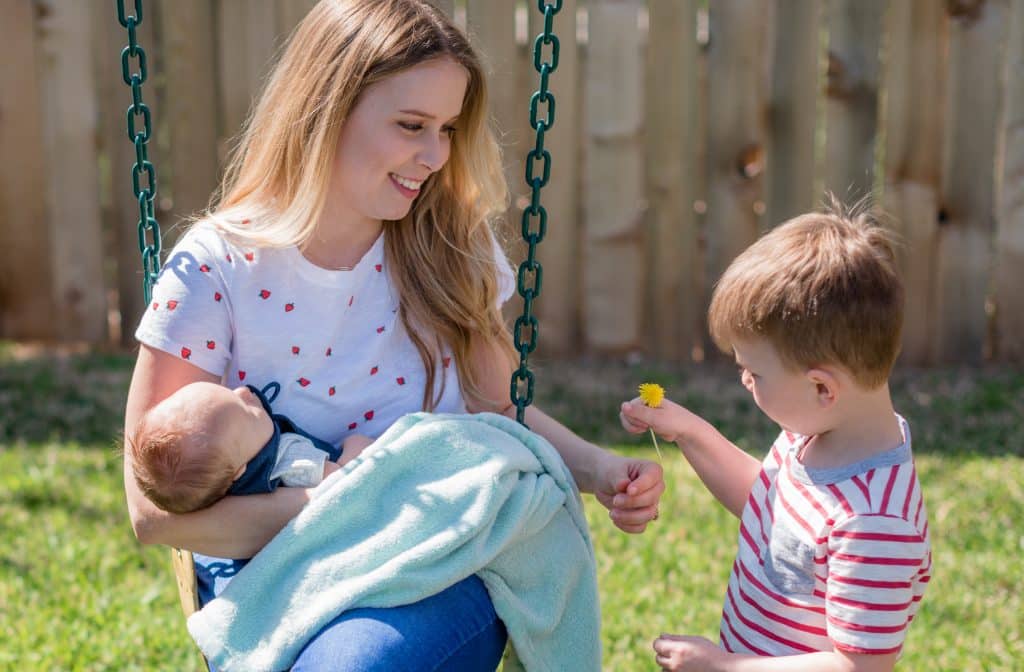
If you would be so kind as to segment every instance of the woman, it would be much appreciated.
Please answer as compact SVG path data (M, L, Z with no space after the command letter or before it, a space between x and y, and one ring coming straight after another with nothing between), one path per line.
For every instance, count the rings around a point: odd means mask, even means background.
M297 28L248 122L226 174L220 201L183 239L170 256L136 336L142 342L125 413L128 433L142 413L184 385L196 381L282 385L274 407L313 434L336 444L353 432L377 436L400 415L415 411L512 413L507 394L514 354L498 308L513 290L512 273L487 223L504 209L507 199L497 144L488 126L484 74L465 36L425 0L322 0ZM495 669L505 644L505 632L480 581L473 576L420 603L392 609L356 609L341 615L314 638L297 660L294 670ZM125 485L132 525L139 540L195 550L202 599L209 601L243 563L265 545L307 503L307 490L284 487L269 495L226 498L208 509L178 516L157 510L137 491L126 456ZM532 406L526 422L559 450L582 492L595 492L621 530L640 533L657 514L657 502L664 487L659 465L618 457L586 442Z

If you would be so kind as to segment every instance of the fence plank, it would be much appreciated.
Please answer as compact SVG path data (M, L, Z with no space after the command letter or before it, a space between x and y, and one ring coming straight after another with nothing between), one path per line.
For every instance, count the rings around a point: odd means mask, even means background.
M205 0L176 0L172 3L165 0L159 4L163 43L163 70L166 74L164 101L161 117L169 132L171 151L163 163L168 168L171 180L169 192L174 196L171 210L161 223L167 231L178 227L189 217L205 209L217 184L219 172L217 149L218 136L216 100L217 88L215 67L216 57L213 7ZM176 237L168 236L168 246Z
M705 222L706 256L705 306L709 305L711 288L731 261L759 235L759 214L762 210L762 187L766 131L763 111L766 105L766 84L760 70L752 65L765 62L769 47L764 32L767 8L764 4L754 7L742 0L717 0L710 4L709 30L711 34L708 53L708 148L707 152L708 206Z
M648 262L646 322L649 326L647 343L658 357L685 361L700 341L700 307L697 287L698 259L696 220L693 205L695 200L696 109L697 63L696 22L697 3L693 0L653 0L649 6L649 32L646 68L646 187L648 204L647 219L649 232L647 250Z
M47 218L51 233L52 268L56 309L52 318L62 339L102 343L107 336L107 300L103 277L101 225L97 146L97 100L91 56L93 48L89 6L83 3L67 3L56 0L37 0L41 93L44 140L48 166L46 182Z
M218 6L220 74L220 88L222 116L221 122L222 136L221 158L223 159L229 146L230 139L238 135L254 100L261 90L264 79L269 72L275 49L279 42L277 27L275 5L267 2L250 2L246 0L221 0Z
M901 360L914 364L927 364L933 357L935 318L936 247L938 238L938 219L941 177L945 84L941 77L921 77L920 72L929 69L944 72L948 35L947 16L942 6L932 0L912 0L890 4L886 18L886 30L884 87L886 104L882 116L885 140L883 206L892 217L905 243L900 249L900 264L906 290L905 314Z
M1024 0L1012 0L1008 24L1009 28L1002 82L1004 98L1000 134L997 186L997 217L995 289L996 321L996 356L1005 361L1024 363L1024 293L1020 288L1024 261L1024 80Z
M826 95L825 188L844 201L855 201L872 193L875 139L877 132L880 39L885 0L830 0L828 12L829 40Z
M817 0L776 0L774 16L772 76L768 142L766 153L766 225L771 228L790 218L813 209L820 188L815 184L817 177L815 147L821 74L822 52L820 34L822 15L821 2Z
M33 5L22 0L0 0L0 62L20 65L0 68L0 110L0 334L8 338L43 338L56 336L53 320L55 313L49 227L42 225L47 217L45 197L48 163L42 149L43 124L41 111Z
M640 59L640 35L637 23L639 0L595 0L589 3L589 43L584 75L584 104L588 111L584 174L584 224L583 313L584 341L588 347L601 351L622 351L639 345L643 291L643 256L641 242L643 211L641 124L643 68Z
M994 161L999 90L999 52L1007 19L1005 2L993 0L975 6L955 5L951 30L943 194L946 222L939 230L937 279L937 357L944 362L976 362L981 360L987 331L986 301L992 257L991 251L994 215Z

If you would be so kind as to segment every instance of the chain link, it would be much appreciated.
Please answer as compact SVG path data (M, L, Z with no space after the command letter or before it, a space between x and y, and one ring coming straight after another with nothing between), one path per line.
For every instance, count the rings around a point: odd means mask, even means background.
M544 30L536 38L533 49L533 64L539 75L539 88L530 99L530 124L536 133L535 145L527 154L525 165L525 180L531 191L530 204L523 211L521 223L522 236L528 247L527 258L518 267L517 290L523 301L523 312L514 323L514 345L520 356L519 368L512 375L510 387L511 401L516 407L516 420L524 425L525 408L533 402L534 388L534 375L528 366L528 358L537 346L539 323L533 312L533 303L541 293L543 270L537 258L537 247L546 234L548 213L541 203L541 190L550 181L552 158L550 153L544 146L545 133L555 124L555 96L548 88L550 76L558 67L560 43L553 30L554 17L562 8L563 0L537 0L537 7L544 17ZM540 175L535 174L540 161ZM543 107L544 117L540 116Z
M118 19L121 25L127 29L129 44L121 51L122 78L131 89L132 101L126 112L128 138L134 144L136 160L132 168L132 182L133 192L138 202L139 214L137 225L139 246L143 270L143 289L146 304L150 301L152 288L160 269L161 237L154 204L157 191L157 176L155 167L148 159L147 145L152 135L152 116L149 108L142 100L142 85L148 77L146 54L137 41L137 28L143 21L143 0L134 0L134 15L126 15L125 0L116 0ZM137 130L136 123L141 116L143 126L142 130ZM133 59L138 67L136 71L132 71ZM146 179L144 187L141 179L144 174Z

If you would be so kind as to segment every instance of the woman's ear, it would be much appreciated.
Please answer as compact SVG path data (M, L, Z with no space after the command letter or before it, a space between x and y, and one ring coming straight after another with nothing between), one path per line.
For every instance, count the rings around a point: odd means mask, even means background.
M808 370L805 375L811 383L815 385L816 395L817 402L822 409L829 409L836 401L841 385L839 377L833 372L826 368L814 368Z

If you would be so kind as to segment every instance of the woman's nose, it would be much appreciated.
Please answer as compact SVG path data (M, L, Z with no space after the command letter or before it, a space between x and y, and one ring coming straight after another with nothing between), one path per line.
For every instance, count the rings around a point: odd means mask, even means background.
M449 141L446 137L436 136L431 138L427 138L424 145L421 149L419 155L419 162L433 173L439 171L447 160L449 153Z

